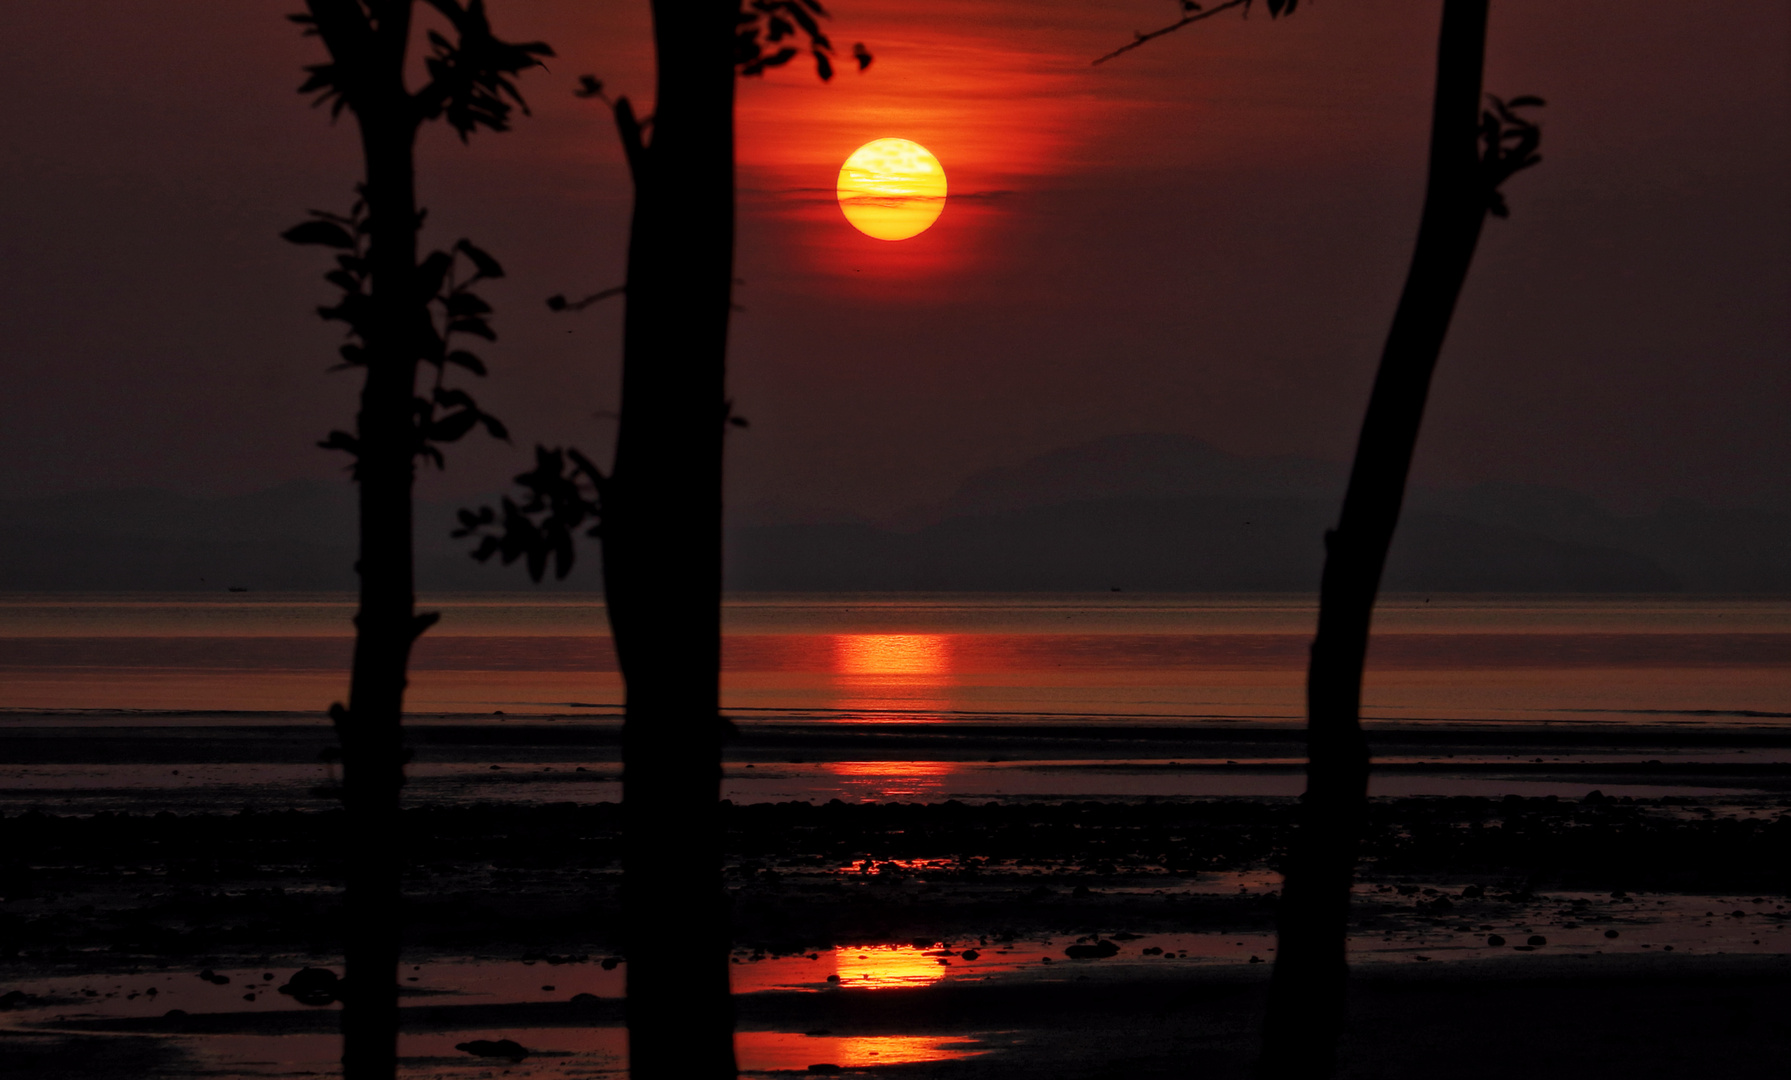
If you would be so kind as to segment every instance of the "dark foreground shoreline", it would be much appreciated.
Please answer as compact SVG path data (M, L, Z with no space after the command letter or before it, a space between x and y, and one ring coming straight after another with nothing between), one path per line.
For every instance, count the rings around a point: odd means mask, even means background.
M763 990L738 996L741 1031L964 1038L982 1054L849 1071L946 1080L1248 1076L1269 965L1242 962L1254 948L1271 957L1278 866L1296 803L1246 798L1144 802L727 805L729 883L739 963L877 943L1012 947L1028 961L1008 974L907 989ZM1374 799L1353 914L1352 1018L1340 1078L1777 1078L1791 1054L1791 948L1785 940L1791 872L1791 799L1760 793L1744 797ZM270 1004L176 1015L109 1016L77 988L45 1000L46 980L117 974L125 984L187 982L201 969L339 968L341 811L337 810L0 815L0 997L24 987L0 1022L0 1075L33 1078L237 1076L217 1047L309 1039L327 1055L337 1014ZM617 805L484 803L408 809L407 963L517 964L566 990L618 948ZM519 1078L619 1075L588 1053L553 1051L621 1023L614 996L472 1002L449 993L406 999L405 1030L442 1043L514 1032L547 1049L513 1072ZM1172 961L1143 947L1238 937L1232 960ZM1075 935L1111 935L1127 945L1117 959L1066 964L1060 947ZM498 1074L466 1055L407 1061L406 1077ZM1050 937L1057 964L1032 955Z
M729 882L738 944L777 954L850 943L1084 932L1083 928L1165 932L1272 928L1275 872L1293 822L1293 800L1226 799L1148 803L727 805ZM332 956L339 936L339 854L346 839L340 810L236 813L60 816L35 812L0 816L0 970L200 960L216 964L268 955ZM1594 794L1584 799L1439 797L1374 800L1358 878L1382 891L1358 903L1358 923L1370 929L1378 918L1430 919L1442 924L1510 921L1551 892L1745 895L1784 899L1791 890L1791 799L1611 799ZM620 811L607 804L429 806L406 811L408 943L426 954L608 953L617 947Z
M1620 1077L1626 1080L1746 1079L1780 1077L1791 1050L1791 959L1777 957L1650 958L1650 963L1566 956L1535 963L1492 962L1429 967L1358 966L1352 974L1349 1022L1337 1075L1345 1080L1391 1080ZM961 1037L989 1052L954 1060L848 1070L858 1074L967 1080L1019 1076L1072 1080L1126 1077L1246 1078L1255 1054L1267 974L1263 969L1213 969L1147 978L1091 976L1055 983L969 983L910 990L763 993L739 996L739 1030L804 1031L846 1036L920 1032ZM182 1041L197 1036L333 1034L338 1016L331 1010L65 1021L41 1032L0 1034L0 1065L9 1076L86 1078L198 1076L182 1052ZM401 1024L410 1033L614 1027L621 1023L620 1001L591 999L576 1002L499 1005L422 1004L405 1007ZM484 1075L476 1061L450 1058L407 1060L406 1075Z

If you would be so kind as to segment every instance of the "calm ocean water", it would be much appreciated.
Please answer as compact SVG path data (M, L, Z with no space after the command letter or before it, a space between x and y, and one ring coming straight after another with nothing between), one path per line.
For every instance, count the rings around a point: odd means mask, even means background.
M724 707L740 716L898 721L1062 717L1299 719L1305 654L1316 618L1313 598L1300 596L960 595L741 595L726 604ZM1394 597L1379 606L1365 694L1365 715L1387 719L1552 721L1770 720L1791 710L1791 604L1783 600L1680 597ZM315 713L345 692L353 603L349 595L0 596L0 709ZM620 705L621 689L601 601L591 597L480 594L425 598L424 607L444 616L416 650L410 706L419 715L603 713Z
M1116 798L1296 795L1301 789L1304 663L1316 613L1309 596L993 595L735 596L726 606L723 706L747 734L730 746L723 794L738 801ZM1763 794L1791 789L1791 605L1775 600L1680 597L1394 597L1380 605L1363 708L1376 736L1376 794ZM316 804L335 773L318 755L335 741L322 712L346 693L351 596L233 594L221 596L0 596L0 810L37 805L73 811ZM427 598L444 618L417 646L409 702L415 757L406 799L438 802L608 800L620 795L614 731L623 694L601 603L590 597L482 594Z

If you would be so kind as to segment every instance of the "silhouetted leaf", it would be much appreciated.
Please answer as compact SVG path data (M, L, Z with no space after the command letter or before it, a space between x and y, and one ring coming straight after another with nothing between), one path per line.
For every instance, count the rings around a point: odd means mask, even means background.
M473 410L465 409L447 415L430 422L423 436L430 441L449 443L458 441L471 430L480 415Z
M858 65L858 69L861 73L870 66L874 58L862 42L853 44L852 54Z
M496 341L496 334L483 319L476 318L454 319L448 326L449 333L467 333L491 341Z
M475 294L463 291L455 293L446 298L445 305L449 315L455 317L464 317L482 315L492 311L491 306Z
M504 278L504 271L496 259L464 238L457 242L456 249L467 257L474 265L478 277L490 279Z
M341 226L333 222L315 219L297 225L281 234L284 239L292 243L302 245L320 245L338 248L352 249L355 243L352 235Z
M359 442L354 436L340 430L332 430L327 438L317 444L321 448L332 450L339 450L359 456Z
M463 368L480 376L484 376L488 373L482 360L474 354L465 350L455 350L448 353L445 358L446 362Z

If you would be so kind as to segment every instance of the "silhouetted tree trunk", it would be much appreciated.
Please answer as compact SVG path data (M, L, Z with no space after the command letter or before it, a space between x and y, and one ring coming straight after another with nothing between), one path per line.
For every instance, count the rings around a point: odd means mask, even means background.
M724 723L719 712L722 440L728 412L724 379L734 244L734 103L737 0L657 0L652 4L658 71L650 140L643 140L625 99L616 108L636 185L627 275L621 419L614 465L603 488L601 533L607 606L625 685L623 901L630 1069L634 1078L735 1076L728 963L731 942L722 875L720 784Z
M615 458L607 475L575 449L537 448L537 468L516 478L526 497L461 513L457 536L482 535L475 559L525 560L532 579L541 580L550 562L561 579L573 566L575 533L595 518L587 534L601 536L607 612L626 690L623 748L623 936L626 959L630 1070L633 1077L730 1078L736 1075L729 975L730 930L722 874L721 753L728 722L719 714L723 435L732 418L724 390L734 251L734 103L736 74L755 76L796 58L802 40L824 81L832 78L832 45L816 21L827 14L817 0L656 0L652 4L657 71L654 115L639 119L625 96L611 106L636 189L625 283L571 304L561 295L547 301L553 311L579 310L610 296L625 295L622 398ZM586 75L576 96L607 100L600 79ZM861 42L852 51L860 72L873 61Z
M319 92L320 102L353 112L359 126L365 172L356 209L347 217L321 213L286 234L290 241L341 249L329 280L344 291L340 305L319 310L325 318L345 322L359 343L342 348L344 364L366 370L354 434L334 432L324 446L351 452L359 491L359 598L348 704L330 707L342 749L346 813L343 1068L347 1080L386 1080L396 1074L401 851L398 802L403 780L402 712L410 647L438 616L415 612L412 535L412 493L417 455L441 461L436 443L455 441L478 423L501 438L504 430L463 392L444 387L440 374L453 364L483 375L483 363L467 351L447 348L452 333L494 337L481 316L490 309L465 286L503 273L492 259L463 240L455 249L418 260L419 213L415 197L414 142L421 123L444 115L463 138L478 126L503 131L515 92L505 76L536 64L535 56L552 54L543 44L513 45L492 38L481 0L426 0L456 34L435 40L428 83L414 95L404 84L414 0L307 0L308 14L292 18L324 41L330 62L313 66L302 92ZM437 373L431 393L418 394L419 364L431 364ZM460 256L475 264L471 279L455 283L453 270ZM443 323L438 330L431 311L441 304Z
M1359 720L1360 690L1373 606L1399 515L1431 378L1489 206L1488 176L1477 151L1482 131L1480 106L1487 0L1445 0L1440 38L1426 198L1416 248L1374 383L1338 525L1327 534L1317 635L1312 646L1307 691L1309 722L1308 784L1288 859L1279 912L1279 938L1258 1076L1279 1079L1330 1076L1344 1020L1347 967L1346 938L1352 876L1366 810L1370 755Z

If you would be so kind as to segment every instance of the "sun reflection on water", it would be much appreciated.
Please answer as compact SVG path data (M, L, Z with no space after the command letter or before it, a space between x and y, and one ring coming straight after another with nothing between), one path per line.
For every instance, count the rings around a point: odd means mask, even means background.
M879 714L910 714L950 709L951 665L951 636L930 634L845 634L833 636L833 671L840 709L860 709Z
M839 674L854 676L890 676L919 678L946 675L950 669L949 636L934 634L845 634L834 636L835 669Z
M855 1069L873 1066L933 1062L969 1057L981 1052L981 1047L974 1041L955 1036L808 1036L794 1033L762 1031L740 1031L736 1037L736 1051L741 1068L748 1071L801 1070L819 1062Z
M898 987L919 987L929 985L945 977L949 969L949 957L941 950L925 950L910 946L883 946L841 947L834 951L835 974L839 976L839 986L848 989L882 989Z

